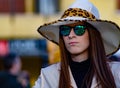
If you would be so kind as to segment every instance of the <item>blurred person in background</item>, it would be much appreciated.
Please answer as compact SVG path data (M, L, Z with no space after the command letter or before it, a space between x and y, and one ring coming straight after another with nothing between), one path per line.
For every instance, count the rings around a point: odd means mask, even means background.
M4 71L1 71L0 74L0 88L23 88L19 81L18 80L18 74L20 73L21 69L21 60L19 56L13 53L10 53L2 57L3 63Z
M50 22L51 23L46 23L38 28L38 31L41 35L54 43L58 44L60 48L61 61L60 62L41 69L41 73L33 88L120 88L120 62L110 62L107 57L107 56L111 55L117 51L119 49L120 45L120 30L119 26L115 23L110 21L105 20L101 20L99 17L99 13L97 8L88 0L76 0L64 13L61 18L56 21Z

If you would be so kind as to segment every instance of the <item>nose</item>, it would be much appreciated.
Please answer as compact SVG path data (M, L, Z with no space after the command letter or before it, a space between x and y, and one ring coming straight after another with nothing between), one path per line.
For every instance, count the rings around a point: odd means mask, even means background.
M75 37L76 35L73 29L73 27L68 37L71 38Z

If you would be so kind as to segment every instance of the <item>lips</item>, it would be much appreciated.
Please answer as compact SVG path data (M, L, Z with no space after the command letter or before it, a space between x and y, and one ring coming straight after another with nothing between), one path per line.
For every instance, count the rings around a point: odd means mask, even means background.
M72 46L77 44L79 42L71 42L68 44Z

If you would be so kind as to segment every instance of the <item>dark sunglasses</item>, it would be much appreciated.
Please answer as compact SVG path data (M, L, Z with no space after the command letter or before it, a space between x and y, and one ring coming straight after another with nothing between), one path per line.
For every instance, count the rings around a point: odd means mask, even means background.
M58 28L60 28L60 34L63 36L68 36L70 33L72 29L73 29L76 35L81 36L85 33L86 26L82 25L77 25L73 27L68 26L64 25L62 25Z

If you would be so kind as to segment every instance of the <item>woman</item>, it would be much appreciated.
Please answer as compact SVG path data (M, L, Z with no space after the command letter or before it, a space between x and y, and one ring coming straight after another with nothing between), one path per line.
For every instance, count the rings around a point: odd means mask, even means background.
M114 23L110 21L100 20L99 17L99 13L95 6L87 0L77 0L70 8L65 11L62 17L57 21L53 21L55 22L45 24L39 27L38 32L46 38L51 41L59 45L60 49L61 58L61 62L50 66L41 70L41 74L36 83L34 87L35 88L120 88L120 63L118 62L113 62L109 61L106 57L113 54L114 53L119 49L120 43L120 28Z

